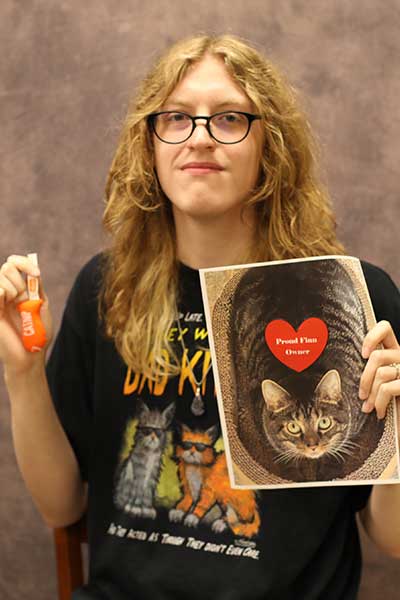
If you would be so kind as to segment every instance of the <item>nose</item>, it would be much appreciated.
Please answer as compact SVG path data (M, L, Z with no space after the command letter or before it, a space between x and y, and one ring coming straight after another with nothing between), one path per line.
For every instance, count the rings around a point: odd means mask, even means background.
M196 126L191 136L188 141L189 146L197 147L202 146L207 147L211 147L215 145L215 140L212 138L207 129L205 120L196 120Z
M310 450L314 451L318 448L318 444L311 442L312 443L307 443L306 445Z

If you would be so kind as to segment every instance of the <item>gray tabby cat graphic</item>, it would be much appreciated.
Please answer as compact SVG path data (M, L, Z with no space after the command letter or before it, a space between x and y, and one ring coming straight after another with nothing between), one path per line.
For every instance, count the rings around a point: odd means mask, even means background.
M168 428L173 418L175 410L175 404L171 403L162 412L156 408L150 408L142 401L138 399L138 422L133 446L129 455L121 465L116 476L116 482L114 500L117 507L134 516L156 519L156 510L154 506L154 497L160 474L163 454L166 445Z
M362 342L368 330L362 304L354 290L354 284L344 267L335 259L288 263L283 278L281 268L274 265L249 269L242 277L233 295L230 316L231 347L238 411L238 435L249 453L260 465L279 477L297 482L304 481L320 481L342 478L360 467L376 447L382 434L384 425L373 413L367 415L361 412L361 403L357 395L359 381L366 362L361 355ZM275 357L266 344L264 334L266 324L275 319L284 319L296 330L307 318L317 317L326 323L329 333L327 345L318 359L301 373L294 372Z

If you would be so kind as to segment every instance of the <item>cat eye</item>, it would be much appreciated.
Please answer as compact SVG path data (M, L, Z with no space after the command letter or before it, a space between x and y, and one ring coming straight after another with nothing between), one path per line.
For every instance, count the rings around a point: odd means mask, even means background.
M300 434L301 430L300 426L296 423L292 421L286 425L288 432L294 435Z
M324 417L320 419L319 418L318 425L319 429L323 430L324 431L328 430L331 426L332 424L332 420L328 417Z
M194 446L197 451L202 452L207 448L211 448L213 446L202 443L188 441L184 441L180 444L184 450L190 450Z
M149 436L150 435L154 432L158 438L160 438L165 430L164 430L160 428L142 426L138 426L137 429L138 430L142 431L145 436Z

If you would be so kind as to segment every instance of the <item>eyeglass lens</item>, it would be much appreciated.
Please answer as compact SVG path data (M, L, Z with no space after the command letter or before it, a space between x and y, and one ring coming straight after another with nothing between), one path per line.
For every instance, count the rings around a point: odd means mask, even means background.
M153 427L148 427L144 426L142 427L137 427L138 430L142 431L144 436L150 436L154 432L159 439L162 435L164 430L159 428Z
M233 143L239 141L246 136L249 127L249 123L246 116L235 112L225 112L212 117L210 121L210 130L217 141L228 143ZM192 121L190 117L183 113L173 112L171 113L164 113L155 117L154 122L154 126L157 134L162 140L172 143L178 143L184 141L190 136L192 129Z
M184 450L190 450L194 446L196 450L200 452L202 452L207 448L211 446L205 445L207 444L196 442L184 441L180 444Z

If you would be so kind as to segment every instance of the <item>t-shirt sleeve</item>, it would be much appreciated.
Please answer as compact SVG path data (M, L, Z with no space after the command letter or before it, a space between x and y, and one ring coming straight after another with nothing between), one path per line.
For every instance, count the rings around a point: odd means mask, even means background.
M353 485L351 491L351 499L354 512L357 512L363 509L366 505L370 496L372 489L373 485Z
M93 420L93 379L95 342L91 325L92 317L89 312L97 309L90 299L90 281L93 265L90 261L79 273L69 294L63 314L60 328L56 336L46 367L47 378L51 395L58 417L76 456L83 481L88 481L89 477L92 424Z
M361 262L374 311L375 313L376 321L386 320L390 322L397 339L400 344L400 293L399 289L389 275L382 269L376 266L366 262Z

